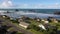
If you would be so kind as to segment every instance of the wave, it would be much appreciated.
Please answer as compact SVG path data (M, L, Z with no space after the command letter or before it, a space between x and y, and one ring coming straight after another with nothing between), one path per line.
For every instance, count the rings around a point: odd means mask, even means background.
M45 18L50 17L48 16L55 17L60 17L60 15L49 14L39 13L28 12L24 12L20 11L18 12L6 14L11 16L14 17L21 17L19 16L24 15L30 17L34 17Z
M45 16L43 15L50 16L60 16L60 15L50 14L38 13L29 12L25 12L19 11L21 12L16 12L16 14L27 15L31 14L34 15L40 15Z
M30 12L18 11L18 12L6 13L4 13L2 12L3 15L7 15L11 17L18 18L22 15L23 15L30 17L34 17L32 18L37 17L42 18L46 18L50 16L52 17L56 17L60 19L60 15L50 14L38 13Z

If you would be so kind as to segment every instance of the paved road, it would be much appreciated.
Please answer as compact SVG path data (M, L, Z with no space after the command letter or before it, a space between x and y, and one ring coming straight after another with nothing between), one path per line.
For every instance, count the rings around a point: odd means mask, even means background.
M18 27L10 21L8 20L7 20L0 18L0 20L1 20L6 23L8 23L6 24L12 26L15 30L21 32L25 34L32 34L32 33L25 30Z

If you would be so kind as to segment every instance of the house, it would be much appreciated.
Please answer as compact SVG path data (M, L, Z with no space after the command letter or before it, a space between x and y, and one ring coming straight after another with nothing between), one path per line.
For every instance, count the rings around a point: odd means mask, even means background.
M42 19L41 21L45 23L49 23L50 22L46 19Z
M37 17L37 22L40 22L42 20L38 18Z
M52 22L54 18L54 17L49 16L47 19L49 22Z
M23 28L28 28L30 22L27 21L22 19L23 18L19 18L18 21L20 26L25 27Z
M22 18L23 21L28 20L32 19L31 18L26 16L21 16L20 21Z
M54 23L58 23L58 20L56 19L53 20Z
M25 28L28 28L29 24L25 22L20 22L19 25Z
M44 23L49 23L49 21L45 20Z
M44 30L47 30L51 28L52 29L56 29L56 26L53 26L49 24L39 24L41 25L37 25Z
M54 18L50 19L52 21L50 22L58 23L58 20Z
M4 15L1 17L5 18L8 16Z
M6 15L2 15L3 18L8 18L9 20L10 17Z
M52 29L56 29L56 26L55 26L48 24L43 24L46 29L46 30L51 28Z
M53 17L49 17L48 20L48 21L56 23L58 23L58 20L57 19Z
M45 26L43 24L39 24L41 25L37 25L44 30L46 30Z
M43 22L46 20L42 19L40 20Z
M23 22L23 20L24 19L20 18L19 17L18 22Z
M34 21L35 19L38 23L39 22L42 20L40 18L34 18Z
M10 16L10 20L13 20L12 16L11 18Z

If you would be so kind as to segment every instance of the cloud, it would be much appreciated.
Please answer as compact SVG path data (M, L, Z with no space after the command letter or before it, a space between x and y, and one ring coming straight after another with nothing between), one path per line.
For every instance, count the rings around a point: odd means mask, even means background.
M2 8L6 8L14 6L13 5L13 4L10 0L6 0L0 4L1 9Z
M58 3L56 3L52 5L48 5L47 8L60 8L60 4Z
M36 9L37 8L41 9L41 8L43 9L48 8L46 9L51 9L54 8L52 9L59 8L60 10L60 4L58 3L48 5L42 4L24 4L14 5L11 0L7 0L5 1L0 4L0 8L32 8Z
M37 9L35 8L42 9L46 9L44 8L49 9L60 9L60 4L56 3L54 4L49 5L39 4L23 4L19 5L19 8L32 8Z
M20 4L19 7L22 8L40 8L45 7L41 4Z

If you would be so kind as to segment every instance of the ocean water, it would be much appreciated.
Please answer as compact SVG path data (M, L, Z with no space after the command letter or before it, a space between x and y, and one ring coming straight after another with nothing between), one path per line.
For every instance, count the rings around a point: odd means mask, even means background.
M17 9L0 9L0 14L3 15L7 15L14 18L20 18L22 14L23 15L33 18L37 17L38 18L48 18L49 16L54 17L58 19L60 19L60 15L55 15L54 12L59 11L60 11L60 9L18 9L18 11L15 10ZM10 13L5 13L8 11Z

